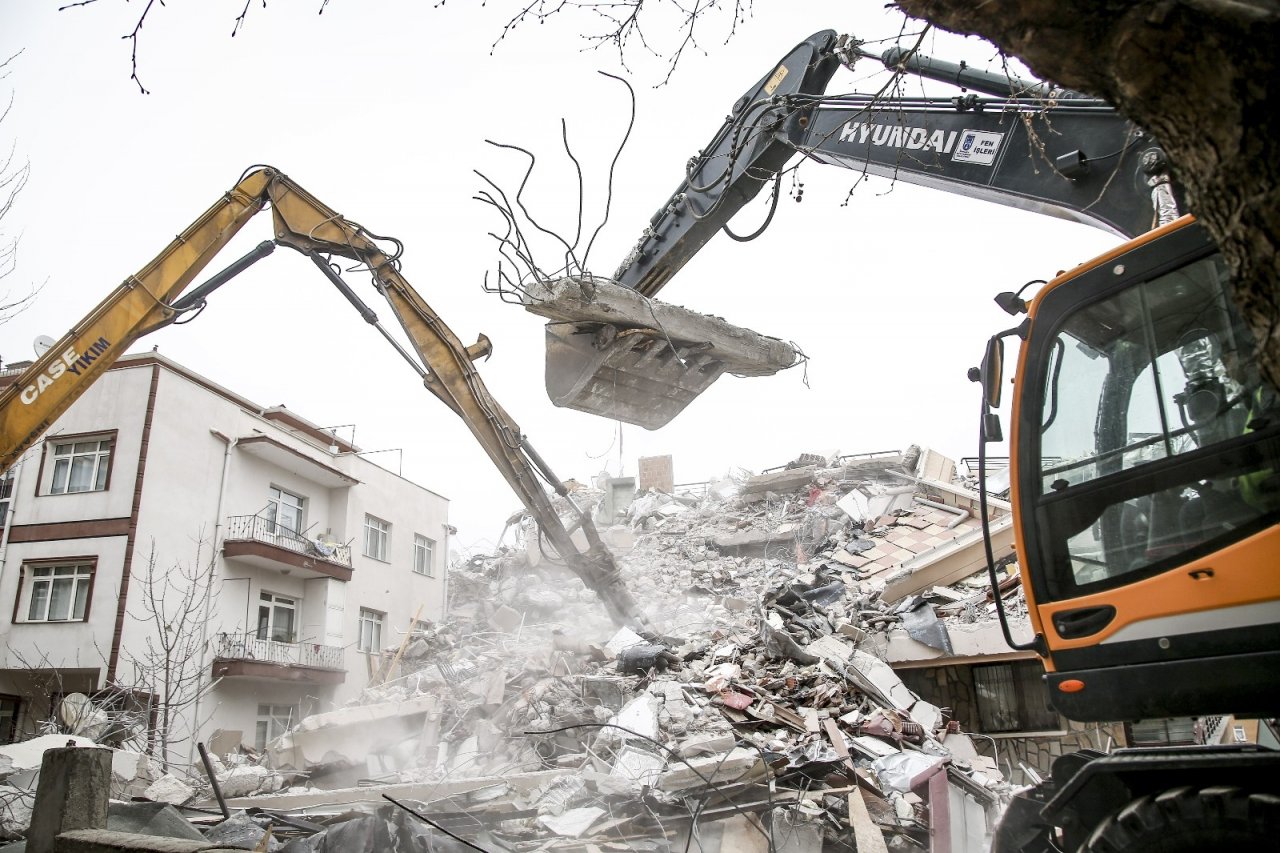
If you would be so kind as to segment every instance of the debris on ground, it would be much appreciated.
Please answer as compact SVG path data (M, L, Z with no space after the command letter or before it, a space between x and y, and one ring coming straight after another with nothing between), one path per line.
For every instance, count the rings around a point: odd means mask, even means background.
M946 797L950 837L986 838L1011 787L944 710L918 698L885 661L891 643L927 657L953 655L972 625L990 621L977 494L953 482L954 464L935 453L911 451L836 458L806 453L789 465L756 475L739 472L696 489L640 493L603 534L611 537L628 584L664 636L644 636L608 625L588 591L540 547L531 520L514 517L515 544L455 568L450 577L450 619L418 630L398 647L398 669L349 707L306 718L268 748L272 769L326 789L251 799L272 810L312 809L316 803L337 802L386 814L381 792L455 821L464 838L487 832L499 849L584 849L605 844L643 845L633 849L682 849L690 831L706 842L709 826L748 849L827 850L850 849L874 827L888 850L929 849L933 797ZM991 500L998 557L1011 555L1007 505ZM607 482L572 490L577 506L605 504ZM1019 610L1017 583L999 590Z
M212 767L232 817L224 818L203 781L153 774L146 798L206 810L184 814L221 845L299 853L339 850L652 850L757 851L982 850L1013 787L950 714L913 693L887 661L896 653L928 659L973 653L976 635L990 633L995 594L1016 614L1026 614L1017 582L1006 503L988 500L1001 583L992 591L982 546L979 496L954 480L954 464L936 452L909 451L836 457L808 453L771 472L734 472L715 482L639 493L626 507L604 507L619 523L601 529L660 636L616 629L569 570L543 549L530 519L513 515L514 540L494 554L478 555L451 571L448 620L422 624L384 655L379 679L348 706L306 717L270 745L259 763L236 754ZM604 506L609 483L571 489L578 507Z

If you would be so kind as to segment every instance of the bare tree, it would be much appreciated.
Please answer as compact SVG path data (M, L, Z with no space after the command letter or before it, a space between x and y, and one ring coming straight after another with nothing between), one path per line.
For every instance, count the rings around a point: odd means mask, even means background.
M28 180L30 167L28 162L18 162L15 141L9 145L9 151L0 161L0 283L4 282L16 268L18 245L18 238L9 234L3 229L3 224ZM7 290L0 289L0 325L28 307L39 289L31 286L24 295L15 295ZM0 62L0 81L7 78L11 64L20 55L19 51ZM13 93L9 98L0 116L0 126L4 123L13 105Z
M215 603L216 554L202 534L197 538L194 559L161 566L153 543L144 571L138 577L129 618L143 626L146 632L139 642L123 644L118 672L129 672L118 677L117 689L150 695L154 702L149 723L151 752L168 770L173 751L190 740L199 729L199 721L194 718L198 700L213 686L205 680L203 669L207 638L202 630Z
M1277 38L1280 33L1280 6L1270 0L1143 0L1122 4L1091 0L996 0L978 4L965 0L896 0L901 10L952 31L984 37L1046 79L1105 98L1160 141L1193 211L1213 235L1232 270L1237 299L1259 345L1261 366L1273 384L1280 384L1280 252L1280 142L1280 113L1269 104L1276 76Z

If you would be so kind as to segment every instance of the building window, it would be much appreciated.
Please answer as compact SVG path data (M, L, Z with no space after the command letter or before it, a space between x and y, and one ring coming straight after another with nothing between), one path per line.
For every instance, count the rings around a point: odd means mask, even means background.
M295 706L276 704L258 704L255 738L255 748L261 752L270 743L288 731L292 724L298 719L299 715Z
M52 477L49 488L49 494L62 494L106 490L111 457L112 440L108 438L91 438L72 441L52 443Z
M14 742L21 700L17 696L7 695L0 695L0 745L10 744Z
M359 635L357 645L358 651L368 653L378 653L381 649L381 636L385 614L362 607L359 612Z
M11 505L12 494L15 481L15 469L12 468L0 476L0 529L2 529L6 523Z
M364 525L364 555L383 562L388 561L389 542L391 527L390 523L366 514Z
M71 564L67 565L42 565L25 567L25 578L29 586L25 622L86 621L90 591L93 575L93 566L89 564Z
M265 516L271 533L277 533L282 529L296 534L302 532L302 526L304 499L303 497L275 487L270 487L267 507L265 512Z
M972 671L979 715L980 732L987 733L1058 730L1061 726L1059 716L1048 705L1047 692L1042 679L1042 669L1037 662L1015 662L1011 663L974 666Z
M420 534L414 534L414 548L413 571L418 574L430 577L434 577L434 565L433 565L435 541Z
M297 606L296 599L261 591L258 616L257 639L270 641L289 643L295 642L295 621Z

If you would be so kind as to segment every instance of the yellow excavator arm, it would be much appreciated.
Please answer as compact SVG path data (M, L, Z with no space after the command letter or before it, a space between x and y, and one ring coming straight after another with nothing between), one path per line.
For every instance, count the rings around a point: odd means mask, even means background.
M399 271L399 243L373 235L328 207L273 167L256 167L247 172L233 189L170 243L157 258L118 287L9 386L0 391L0 471L7 470L94 381L139 338L199 307L208 293L275 246L267 244L209 284L182 298L190 283L251 218L269 204L273 215L274 242L308 255L372 325L378 318L349 288L330 264L329 257L343 257L365 267L405 330L422 364L402 352L421 374L426 388L459 415L538 524L542 535L586 585L598 594L615 622L639 627L644 621L588 514L580 511L578 522L590 545L584 553L575 545L540 480L567 497L561 483L527 442L516 423L491 396L472 362L491 351L485 336L467 348ZM394 252L388 255L379 242L396 244Z

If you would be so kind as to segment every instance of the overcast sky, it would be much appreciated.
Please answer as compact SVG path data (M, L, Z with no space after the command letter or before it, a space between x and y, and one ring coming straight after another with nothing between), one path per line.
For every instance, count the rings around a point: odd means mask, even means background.
M551 406L542 388L543 321L480 290L485 270L495 268L497 216L470 197L483 186L476 168L513 190L525 161L483 143L488 138L532 148L540 157L524 199L552 227L573 232L577 186L559 138L562 117L588 182L587 229L601 219L607 171L629 117L625 91L595 71L623 72L614 53L584 51L594 19L584 13L520 27L492 51L513 0L432 4L410 0L331 0L319 16L320 0L252 4L244 28L229 38L240 0L156 4L139 41L139 73L149 96L130 81L130 30L144 3L109 0L59 13L54 2L0 1L0 58L22 50L2 84L14 97L0 140L31 166L30 182L2 230L20 235L20 258L6 288L45 283L36 305L0 329L0 358L28 359L36 335L61 336L113 287L145 264L257 162L277 166L343 215L404 241L403 272L465 343L484 331L496 353L479 368L490 389L560 476L585 480L602 470L633 475L638 456L673 453L677 483L708 479L738 465L756 471L785 463L802 452L868 452L922 444L957 458L975 454L980 398L965 376L990 334L1011 324L991 297L1094 256L1119 241L1100 230L884 180L867 181L843 204L853 173L812 163L802 167L803 203L784 197L771 229L751 244L715 239L663 290L662 298L801 345L811 363L772 378L722 379L668 426L655 433ZM144 338L134 349L152 348L264 406L283 404L321 426L356 423L354 441L382 463L449 498L459 546L486 548L518 502L463 426L302 257L279 252L219 292L197 322ZM787 51L815 31L830 28L866 39L893 39L903 22L874 3L761 0L726 45L724 17L701 23L705 52L689 51L666 86L663 63L635 50L628 55L638 100L636 126L617 168L612 213L590 257L594 273L608 276L679 182L686 159L706 144L736 99ZM922 45L927 54L998 68L993 47L938 33ZM828 91L874 91L884 80L871 66L839 73ZM208 270L212 272L270 234L263 215ZM675 47L674 30L655 16L647 33L661 50ZM738 232L753 230L765 213L764 194L739 217ZM389 324L392 313L359 275L348 278Z

